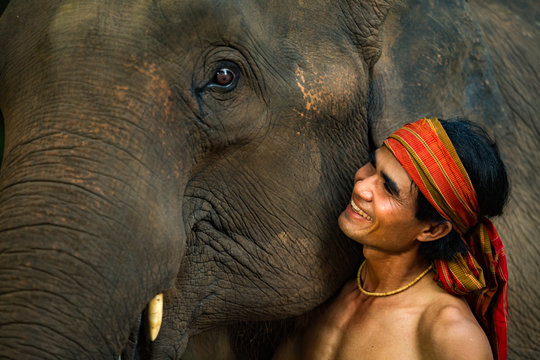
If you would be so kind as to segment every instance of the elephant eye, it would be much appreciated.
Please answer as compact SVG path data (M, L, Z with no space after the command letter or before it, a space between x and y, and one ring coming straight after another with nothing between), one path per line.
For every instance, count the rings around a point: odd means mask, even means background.
M229 91L233 90L236 86L238 82L240 73L238 66L235 64L229 61L225 62L219 63L213 75L212 79L208 82L207 87L212 89L224 91Z
M217 70L214 80L215 83L222 86L227 86L232 83L235 77L235 75L230 69L226 68L220 68L222 69Z

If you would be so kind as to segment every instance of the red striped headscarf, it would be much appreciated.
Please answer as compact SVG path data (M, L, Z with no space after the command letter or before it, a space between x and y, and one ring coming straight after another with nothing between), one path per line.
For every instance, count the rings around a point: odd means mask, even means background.
M453 261L436 260L434 266L437 273L434 279L440 283L451 294L465 296L470 306L489 339L496 358L507 359L507 334L508 312L507 294L508 274L505 254L502 242L492 222L479 214L477 196L467 173L453 145L441 124L436 118L419 120L406 125L392 134L384 144L393 154L412 179L422 193L438 212L442 216L453 224L453 228L460 234L470 250L465 254L459 254Z

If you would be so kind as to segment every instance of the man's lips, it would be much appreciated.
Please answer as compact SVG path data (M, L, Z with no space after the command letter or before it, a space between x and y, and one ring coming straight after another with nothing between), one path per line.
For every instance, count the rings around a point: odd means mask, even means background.
M351 200L350 204L353 211L364 218L369 221L372 221L372 218L360 208L354 203L354 200Z

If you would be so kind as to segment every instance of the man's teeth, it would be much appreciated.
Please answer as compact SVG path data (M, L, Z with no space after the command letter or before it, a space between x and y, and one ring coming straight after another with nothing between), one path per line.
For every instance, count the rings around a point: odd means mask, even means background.
M361 209L355 204L353 200L351 200L351 206L354 212L358 214L366 219L370 221L373 219L369 216Z

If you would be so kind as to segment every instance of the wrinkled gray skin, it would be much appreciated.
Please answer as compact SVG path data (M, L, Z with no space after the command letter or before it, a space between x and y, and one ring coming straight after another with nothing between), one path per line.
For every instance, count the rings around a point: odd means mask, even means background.
M293 317L309 311L333 294L353 273L360 259L359 248L339 234L335 219L348 200L353 171L364 161L369 150L397 126L425 115L465 115L485 125L499 143L514 186L506 216L496 221L506 246L510 273L510 359L533 358L538 352L539 291L530 281L540 277L537 242L538 195L539 131L532 118L538 108L538 33L533 2L515 3L512 8L482 2L433 4L427 1L389 3L382 1L237 2L142 0L128 2L104 1L12 1L0 19L0 106L5 122L6 143L0 178L0 358L70 359L131 357L136 351L144 358L181 358L190 337L194 340L187 355L197 358L197 344L206 343L204 331L240 321L261 321ZM150 346L145 336L144 310L148 301L160 291L165 294L165 311L160 335ZM221 86L214 73L225 68L237 75L229 87ZM223 328L212 333L224 340Z

